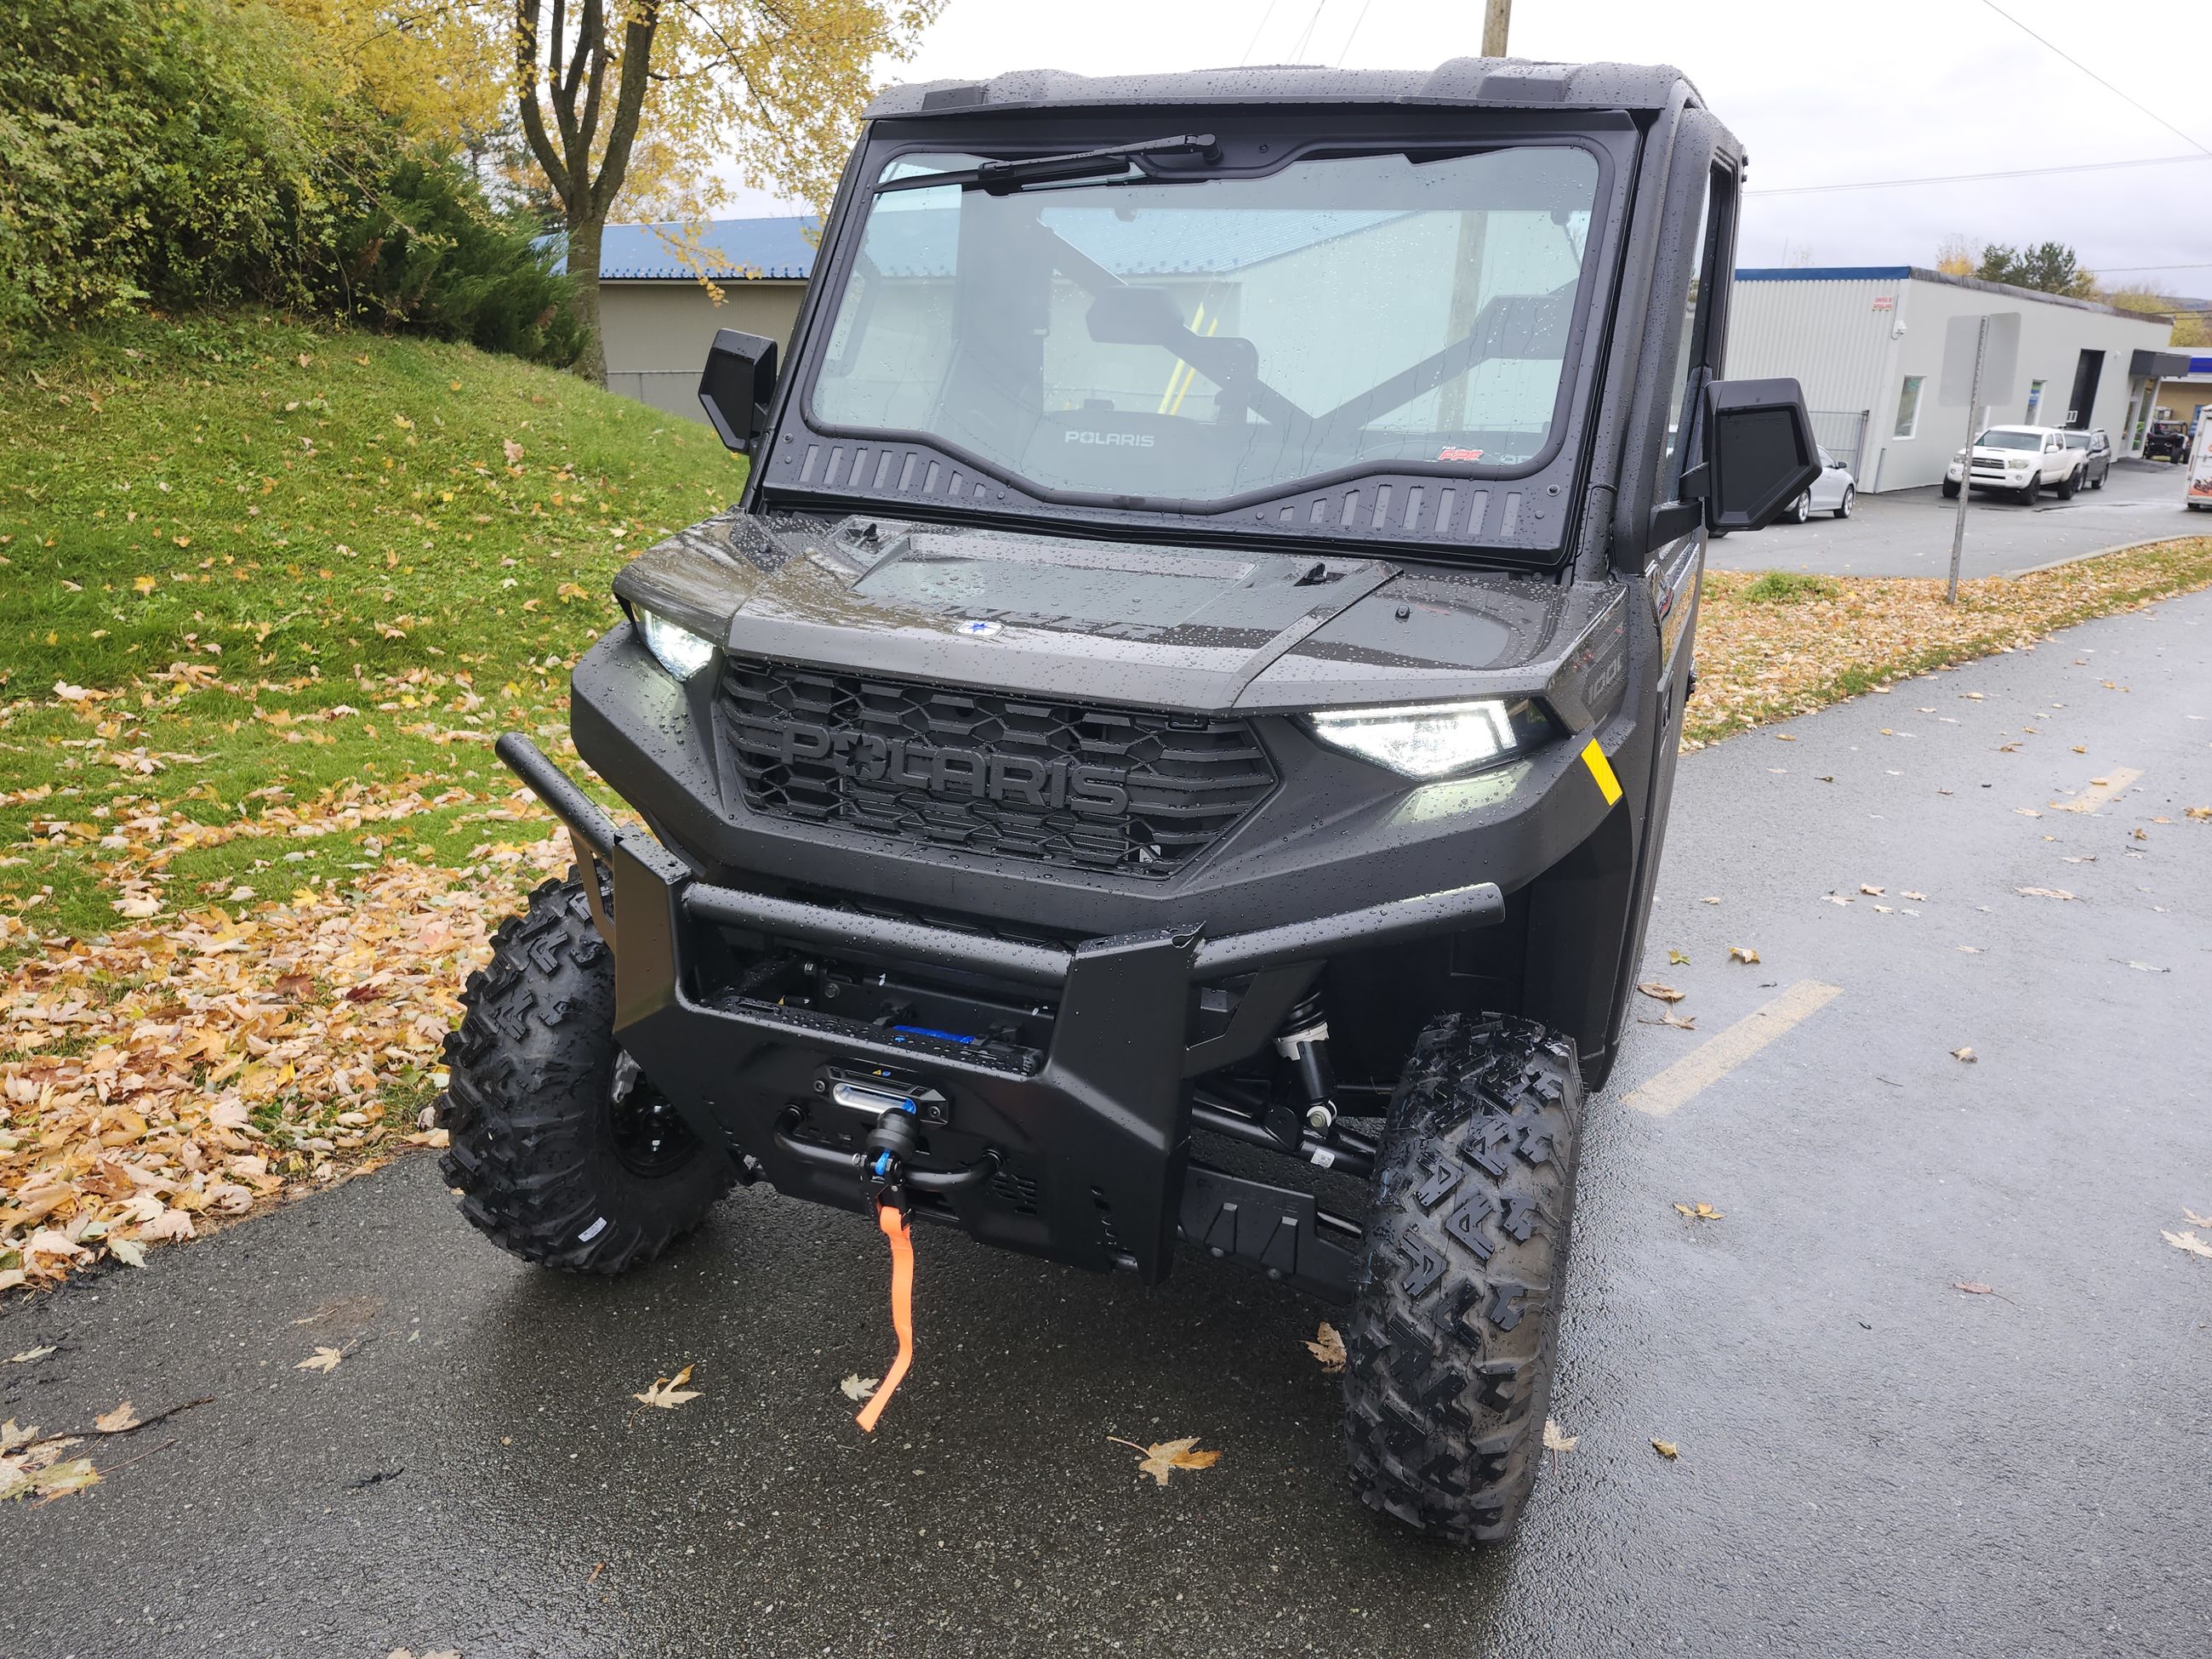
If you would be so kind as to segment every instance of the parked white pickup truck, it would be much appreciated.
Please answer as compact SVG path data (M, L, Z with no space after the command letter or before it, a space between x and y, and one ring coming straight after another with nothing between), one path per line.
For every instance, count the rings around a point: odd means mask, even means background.
M2063 499L2070 499L2082 481L2086 460L2082 452L2068 448L2058 428L2026 425L1987 427L1975 438L1971 453L1972 488L2008 492L2023 504L2033 504L2043 487L2050 487ZM1942 489L1946 499L1957 497L1968 465L1967 453L1961 449L1949 465Z

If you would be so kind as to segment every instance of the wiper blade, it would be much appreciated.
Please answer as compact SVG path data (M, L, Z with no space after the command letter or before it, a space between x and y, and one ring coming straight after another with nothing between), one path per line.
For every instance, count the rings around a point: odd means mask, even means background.
M1172 155L1196 155L1209 161L1219 159L1219 146L1213 134L1174 136L1080 152L1048 154L986 161L973 168L913 175L878 183L873 193L951 185L981 189L993 193L1010 191L1029 183L1110 176L1122 172L1136 158Z

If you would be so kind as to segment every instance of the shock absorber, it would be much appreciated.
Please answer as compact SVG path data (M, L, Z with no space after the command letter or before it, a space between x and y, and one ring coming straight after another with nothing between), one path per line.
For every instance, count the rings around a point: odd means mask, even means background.
M1333 1099L1334 1080L1328 1050L1328 1032L1321 997L1317 991L1299 1000L1286 1015L1275 1042L1277 1052L1290 1062L1307 1128L1325 1136L1334 1126L1337 1113Z

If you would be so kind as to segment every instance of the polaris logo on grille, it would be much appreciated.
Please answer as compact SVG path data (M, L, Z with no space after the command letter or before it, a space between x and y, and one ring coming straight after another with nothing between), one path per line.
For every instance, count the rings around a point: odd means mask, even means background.
M1124 769L1096 764L995 754L976 750L930 744L807 723L783 722L774 727L773 750L782 764L815 763L859 782L922 790L933 795L974 799L1045 810L1067 809L1081 816L1103 818L1125 817L1130 805ZM769 747L756 739L746 747Z

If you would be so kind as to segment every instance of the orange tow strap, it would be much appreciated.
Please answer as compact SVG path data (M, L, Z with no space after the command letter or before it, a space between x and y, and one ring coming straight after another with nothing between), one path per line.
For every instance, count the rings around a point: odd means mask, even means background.
M864 1431L872 1431L894 1392L897 1389L910 1368L914 1350L912 1313L914 1255L911 1237L903 1216L895 1206L886 1203L878 1206L878 1224L889 1241L892 1259L890 1299L892 1320L898 1343L897 1353L890 1370L855 1419Z

